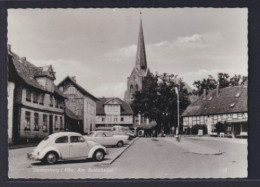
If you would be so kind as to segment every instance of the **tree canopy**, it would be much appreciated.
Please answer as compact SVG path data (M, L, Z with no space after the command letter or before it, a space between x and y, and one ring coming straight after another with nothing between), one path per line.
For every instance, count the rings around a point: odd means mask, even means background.
M219 85L219 88L223 88L231 86L238 86L245 83L247 80L248 79L247 76L244 76L235 74L234 76L230 77L231 76L227 73L218 73L218 78L216 79L212 78L214 77L210 75L206 78L204 78L201 80L194 81L193 85L197 88L193 91L193 94L198 95L200 95L199 96L203 94L204 90L206 91L206 95L209 91L209 90L216 89L217 85Z
M144 78L143 87L141 91L135 92L134 97L133 104L132 102L131 106L136 116L139 112L146 117L147 117L156 121L157 123L158 130L163 129L167 134L172 126L177 126L177 95L175 91L175 87L177 87L179 91L180 105L180 115L190 103L189 98L189 93L185 87L185 83L176 75L164 73L159 75L158 73L154 74L150 73L147 77Z

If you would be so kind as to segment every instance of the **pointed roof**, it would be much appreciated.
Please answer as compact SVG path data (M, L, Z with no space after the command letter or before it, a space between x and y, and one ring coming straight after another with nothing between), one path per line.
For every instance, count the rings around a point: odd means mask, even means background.
M139 69L147 69L146 53L145 48L144 36L143 32L142 19L140 19L140 24L138 40L137 50L136 61L136 66L139 67L141 68Z
M65 77L58 85L58 87L62 86L68 83L69 82L73 84L82 94L90 97L94 100L96 101L99 99L97 98L84 89L84 88L77 83L76 83L74 79L69 76Z

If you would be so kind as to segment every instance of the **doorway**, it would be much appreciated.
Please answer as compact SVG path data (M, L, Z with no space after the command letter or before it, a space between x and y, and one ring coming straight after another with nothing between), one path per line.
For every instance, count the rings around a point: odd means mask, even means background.
M49 134L52 134L53 132L53 117L51 114L49 117Z

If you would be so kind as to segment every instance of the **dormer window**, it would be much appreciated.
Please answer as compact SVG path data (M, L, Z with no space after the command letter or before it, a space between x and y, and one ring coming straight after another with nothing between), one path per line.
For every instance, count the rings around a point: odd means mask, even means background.
M28 89L26 89L26 101L31 101L31 91Z
M240 92L235 95L236 98L240 97L241 92Z
M37 92L33 92L33 103L38 103L38 93Z
M230 108L233 108L235 105L235 103L231 103L230 106Z

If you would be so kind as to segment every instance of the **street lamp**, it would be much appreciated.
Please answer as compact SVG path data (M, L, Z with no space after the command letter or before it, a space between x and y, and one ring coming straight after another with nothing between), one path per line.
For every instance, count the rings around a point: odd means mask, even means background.
M177 124L178 126L176 131L176 135L179 135L180 124L179 117L179 91L177 87L173 87L175 88L175 90L177 97Z

